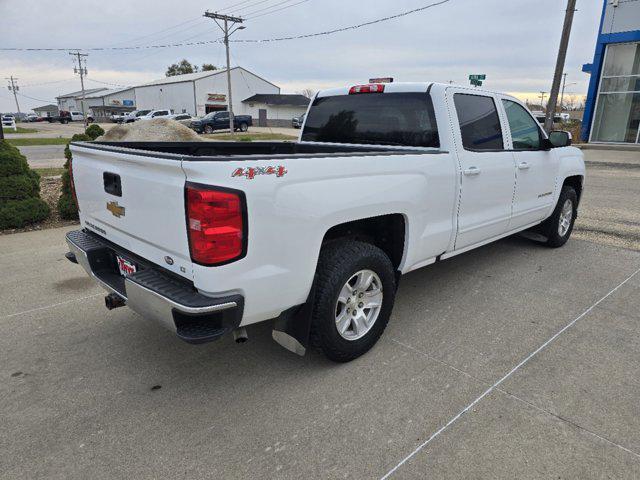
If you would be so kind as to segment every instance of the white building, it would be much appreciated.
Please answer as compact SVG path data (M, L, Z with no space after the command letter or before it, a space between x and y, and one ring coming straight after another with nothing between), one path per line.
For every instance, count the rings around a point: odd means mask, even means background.
M77 111L82 112L82 91L73 92L56 97L58 105L59 111ZM89 108L93 102L86 100L87 97L92 95L95 93L107 90L107 88L103 87L101 88L85 89L85 109L86 113L89 113Z
M88 112L90 109L95 121L105 121L114 113L119 114L132 111L136 108L135 87L128 87L115 90L104 90L85 96L85 106Z
M227 75L226 70L215 70L175 76L165 78L135 87L136 109L168 109L176 113L188 113L195 116L202 116L212 111L228 110L227 87ZM250 114L251 108L242 101L256 94L280 94L280 88L255 74L241 67L231 68L231 78L233 101L233 109L236 114Z
M296 94L257 94L243 100L246 114L252 115L254 119L254 125L259 126L273 126L290 127L293 117L298 117L305 113L309 105L310 99L302 95Z

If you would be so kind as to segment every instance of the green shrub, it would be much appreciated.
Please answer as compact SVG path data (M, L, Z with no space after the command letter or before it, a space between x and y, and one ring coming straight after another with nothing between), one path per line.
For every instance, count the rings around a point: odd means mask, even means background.
M105 134L105 130L98 125L96 124L92 124L85 130L85 134L87 135L93 140Z
M0 201L0 229L21 228L29 224L46 219L50 213L50 208L44 201L36 197L19 200Z
M39 198L40 178L36 172L30 169L25 157L21 155L18 149L5 141L0 141L0 229L21 228L28 224L46 219L50 212L49 206Z
M62 219L72 220L78 219L78 209L71 191L71 184L69 170L69 162L72 158L72 154L69 148L69 143L65 148L64 155L67 160L64 165L65 171L62 175L62 192L57 204L57 209ZM71 142L78 141L92 141L93 139L86 133L84 134L76 134L71 138ZM102 130L99 126L95 124L86 129L87 133L91 127L97 127Z
M32 175L13 175L4 177L0 177L0 201L7 200L21 200L30 198L38 195L39 191L39 177L34 178Z

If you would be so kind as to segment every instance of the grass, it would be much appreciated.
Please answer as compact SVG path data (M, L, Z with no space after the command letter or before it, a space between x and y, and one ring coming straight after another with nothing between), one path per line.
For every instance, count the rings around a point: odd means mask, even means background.
M5 139L8 143L14 146L31 146L54 145L66 145L70 140L70 138L13 138L11 139Z
M229 133L225 134L217 134L203 135L203 139L214 141L239 141L243 142L260 141L276 140L285 141L283 140L295 141L299 137L284 134L274 133L238 133L232 137Z
M66 169L62 167L51 167L49 168L39 168L33 169L42 177L51 177L61 175L65 172Z
M11 128L5 127L3 130L5 134L21 134L32 133L36 133L39 131L38 130L31 128L17 127L17 131L15 131Z

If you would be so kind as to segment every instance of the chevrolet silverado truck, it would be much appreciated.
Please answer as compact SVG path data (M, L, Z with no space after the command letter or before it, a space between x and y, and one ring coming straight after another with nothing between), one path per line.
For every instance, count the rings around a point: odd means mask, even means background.
M72 181L80 212L81 229L67 234L70 261L79 263L107 292L107 308L126 306L162 325L189 343L206 343L232 332L237 341L247 340L246 325L272 320L274 340L299 355L314 346L334 361L345 362L364 354L378 341L390 319L396 292L402 274L427 266L513 234L532 228L549 247L561 247L570 238L582 193L585 170L582 152L572 146L568 132L545 133L525 106L514 97L494 92L434 83L360 84L319 92L311 102L298 142L175 142L73 142Z

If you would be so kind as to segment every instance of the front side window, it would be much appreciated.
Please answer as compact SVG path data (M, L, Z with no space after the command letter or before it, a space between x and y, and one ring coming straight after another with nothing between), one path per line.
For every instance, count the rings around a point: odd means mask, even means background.
M466 94L455 94L454 101L459 121L464 149L477 151L490 150L504 150L503 136L499 118L493 98L485 96Z
M539 150L541 145L540 131L538 124L526 110L522 106L515 102L507 100L503 100L503 102L511 132L513 149L518 150Z

